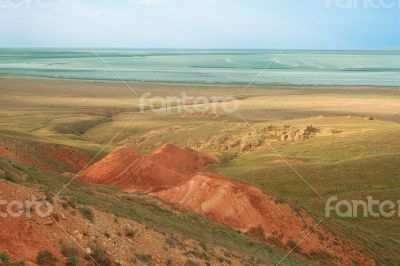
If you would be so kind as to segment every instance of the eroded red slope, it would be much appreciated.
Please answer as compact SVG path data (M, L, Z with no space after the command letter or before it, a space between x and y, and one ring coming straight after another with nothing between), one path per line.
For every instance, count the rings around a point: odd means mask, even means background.
M127 147L116 149L102 160L90 167L81 179L87 182L116 185L129 191L146 191L166 201L173 202L207 216L215 222L249 233L260 235L268 241L278 244L289 250L298 243L297 251L316 259L323 258L337 264L350 264L373 265L374 261L366 257L351 244L327 230L305 211L297 210L287 203L280 203L272 196L253 186L229 179L225 177L197 172L209 164L219 161L211 155L204 155L190 149L177 147L166 144L149 156L144 156Z
M89 154L83 152L64 145L57 145L45 142L33 141L7 136L0 136L0 157L1 157L16 161L29 167L34 167L49 171L62 172L76 172L81 170L86 165L89 160Z
M189 179L191 174L209 164L216 162L216 159L208 155L203 155L193 150L185 148L179 148L169 144L163 146L151 155L147 156L141 155L131 148L125 147L117 148L104 158L90 167L81 175L80 179L85 182L112 185L117 186L129 191L139 191L154 190L176 186Z
M41 250L49 250L58 257L61 257L57 241L52 234L53 230L47 230L48 226L41 223L44 219L39 217L33 212L32 217L27 217L26 212L16 217L10 215L5 204L0 205L0 251L4 252L16 259L23 259L30 262L35 262L37 253ZM29 188L8 182L0 179L0 196L3 201L8 203L17 201L23 203L27 200L32 200L32 196L36 199L43 198L43 195ZM15 207L12 212L16 212ZM33 265L32 263L27 265Z
M219 162L219 160L217 156L211 153L207 154L202 154L187 147L181 148L170 144L166 144L162 146L151 155L150 158L155 163L180 172L189 174L194 173L200 170L209 164L213 164Z
M272 196L267 194L255 187L223 177L207 174L197 174L184 184L171 189L160 191L153 194L167 201L173 202L207 216L216 222L246 232L256 232L262 234L264 238L289 249L299 243L298 248L302 253L311 256L324 256L339 264L351 264L374 265L373 260L367 258L357 250L349 243L333 235L322 226L318 226L314 218L304 211L296 210L287 203L280 203Z

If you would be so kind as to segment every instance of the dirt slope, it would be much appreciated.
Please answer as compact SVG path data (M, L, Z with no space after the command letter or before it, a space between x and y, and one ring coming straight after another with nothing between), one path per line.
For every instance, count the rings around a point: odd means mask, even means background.
M131 148L125 147L117 148L104 158L87 169L79 178L84 182L101 184L114 185L130 191L139 191L154 190L173 187L189 179L191 174L209 164L216 162L218 160L210 155L203 155L193 150L186 148L179 148L168 144L163 146L152 154L148 156L141 155Z
M49 250L58 257L61 257L56 241L52 241L51 233L43 223L37 215L34 215L30 218L25 215L18 217L14 217L7 215L7 217L2 217L3 215L0 218L0 251L4 252L14 258L34 262L37 254L41 250ZM38 200L44 198L43 194L25 187L2 180L0 180L0 198L8 202L15 201L24 202L33 198L38 199ZM5 205L0 206L0 211L4 214L7 213Z
M225 225L262 237L271 242L289 249L293 247L302 240L307 233L318 224L307 212L293 209L288 203L280 203L273 197L252 186L223 177L207 174L198 174L185 183L174 188L158 192L153 194L167 201L173 202L207 216L216 222ZM298 247L299 252L314 258L319 257L340 264L351 264L374 265L373 260L367 258L348 243L330 233L320 225L314 229Z
M64 145L56 145L43 142L26 140L7 136L0 136L0 157L16 161L29 167L36 167L44 170L56 172L76 172L82 169L90 159L90 155L85 153Z
M114 215L91 209L95 218L93 223L82 217L79 212L79 207L66 199L60 198L53 201L53 211L50 217L40 217L33 211L31 219L24 215L20 217L0 217L0 253L10 256L12 262L23 261L26 266L36 265L36 258L39 251L49 250L57 260L56 265L66 265L67 258L62 253L62 246L67 245L78 252L79 265L95 265L85 252L92 253L91 247L96 243L104 249L103 257L108 257L114 265L128 266L133 265L167 265L171 263L175 265L228 265L228 263L221 263L218 259L226 250L218 246L209 245L207 252L209 261L191 254L203 254L199 251L205 252L200 244L195 241L182 238L178 235L169 235L153 230L138 222L122 218L116 219ZM38 200L44 198L44 194L34 189L0 179L0 198L9 201L17 200L23 202L34 197ZM241 259L239 255L229 252L232 265L239 265ZM109 265L99 260L95 257L100 265ZM4 205L0 211L5 212ZM0 265L8 266L0 261ZM86 250L84 252L79 246Z
M198 171L206 166L210 164L218 163L219 161L218 157L214 154L211 153L207 154L202 154L196 151L186 147L182 148L169 144L164 144L149 157L155 163L180 172L189 174L190 173L194 173Z
M180 148L167 144L148 156L144 156L127 147L117 148L102 160L91 166L81 179L87 182L116 185L132 192L136 191L147 192L164 200L178 204L184 207L205 215L216 222L256 236L289 250L301 241L296 250L314 260L322 259L337 264L350 264L373 265L374 261L366 257L349 243L327 231L322 225L317 226L317 221L310 215L304 211L296 209L287 203L279 203L276 198L265 193L256 187L223 177L197 172L210 163L217 163L217 159L211 155L204 155L187 148ZM315 227L304 241L301 240Z

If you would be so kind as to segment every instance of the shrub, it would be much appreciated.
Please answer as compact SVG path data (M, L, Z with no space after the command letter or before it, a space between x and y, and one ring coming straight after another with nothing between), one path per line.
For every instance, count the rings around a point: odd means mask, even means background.
M78 262L78 258L75 256L70 256L72 257L68 257L66 264L68 266L77 266L79 261Z
M93 223L94 223L95 217L93 212L90 208L86 207L83 207L79 209L80 213L82 216L84 218Z
M61 204L61 206L65 209L67 209L69 207L68 203L63 201Z
M36 258L36 263L39 265L55 266L57 261L57 260L50 251L46 250L39 251Z
M17 169L21 171L24 171L25 170L24 166L21 165L16 163L13 163L12 166L13 166Z
M2 252L0 252L0 262L5 263L9 263L10 257L6 254Z
M64 209L69 209L67 208L75 209L76 207L76 206L75 202L69 199L65 198L63 198L63 202L61 204Z
M265 232L261 225L259 225L259 226L251 228L247 233L248 233L248 235L252 236L260 240L265 240Z
M69 244L63 243L61 243L61 248L60 246L61 252L65 257L77 257L79 255L79 251L76 247Z
M152 256L147 254L135 253L135 257L140 261L144 263L148 263L152 262Z
M275 234L270 235L267 239L266 239L268 243L272 244L279 247L280 246L282 245L281 241L277 235Z
M19 181L18 179L13 176L13 175L8 172L6 172L4 176L1 177L1 178L13 183L18 183Z
M136 232L136 231L130 228L125 228L125 236L129 237L131 238L135 236Z
M173 264L173 262L171 258L170 257L167 261L166 266L172 266Z
M165 240L165 245L170 248L174 248L176 246L176 242L174 237L171 235L169 235Z
M91 245L92 252L91 255L94 260L99 264L102 266L111 266L112 264L112 262L104 247L100 246L100 245L96 243Z
M288 246L292 249L296 247L297 245L298 244L294 241L295 240L289 239L287 243Z
M48 191L43 192L45 193L45 200L51 203L53 203L54 199L54 195Z

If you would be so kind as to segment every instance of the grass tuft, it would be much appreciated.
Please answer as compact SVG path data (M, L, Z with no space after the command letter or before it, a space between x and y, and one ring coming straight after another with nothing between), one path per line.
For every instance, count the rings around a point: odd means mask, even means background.
M88 207L81 207L80 209L79 207L79 211L81 215L81 216L92 223L96 222L95 221L95 216L92 210Z
M57 260L51 252L47 250L41 250L37 255L36 259L36 263L39 265L54 266L56 265L58 260Z

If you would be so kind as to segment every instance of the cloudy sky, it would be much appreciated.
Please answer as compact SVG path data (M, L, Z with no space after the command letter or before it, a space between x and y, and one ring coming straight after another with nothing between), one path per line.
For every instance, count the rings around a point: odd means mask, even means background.
M116 1L104 0L0 0L0 47L82 47L86 45L90 47L162 48L258 48L341 49L400 49L400 0L223 0L120 0ZM355 5L352 9L351 2Z

